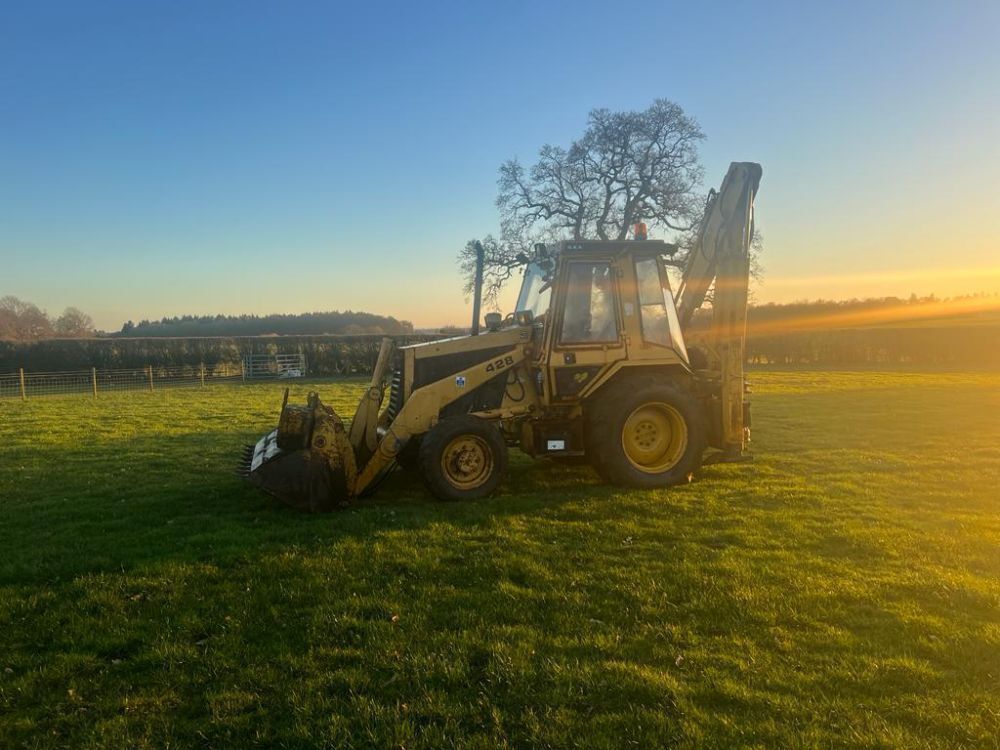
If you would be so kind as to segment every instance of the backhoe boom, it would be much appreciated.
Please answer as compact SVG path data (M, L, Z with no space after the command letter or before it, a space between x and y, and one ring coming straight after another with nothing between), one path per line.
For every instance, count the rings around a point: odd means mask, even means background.
M744 373L746 329L750 273L749 253L754 231L753 204L762 174L761 165L750 162L733 162L730 167L719 191L711 193L696 241L688 257L676 298L677 316L686 335L695 313L705 302L709 289L713 290L711 327L708 341L710 377L718 378L720 390L721 447L728 458L737 458L743 456L748 442L749 414Z

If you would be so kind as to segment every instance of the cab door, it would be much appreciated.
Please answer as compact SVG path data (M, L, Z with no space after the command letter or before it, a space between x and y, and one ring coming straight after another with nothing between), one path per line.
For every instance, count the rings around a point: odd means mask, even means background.
M625 261L622 283L627 291L623 305L625 317L629 359L638 362L650 361L659 364L688 364L688 355L676 311L666 269L662 257L656 254L644 254L636 253L631 261Z
M611 365L625 357L626 336L623 329L619 283L620 272L614 262L605 258L579 258L564 262L556 288L557 294L553 302L554 316L550 333L550 355L548 365L551 403L574 401Z

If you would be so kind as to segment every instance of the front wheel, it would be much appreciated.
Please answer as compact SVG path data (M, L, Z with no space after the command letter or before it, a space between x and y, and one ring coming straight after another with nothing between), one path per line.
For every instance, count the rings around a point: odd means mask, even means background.
M428 489L438 498L444 500L460 500L477 499L492 494L499 486L507 470L507 448L500 430L492 423L467 414L443 419L428 431L420 443L420 468Z
M662 377L651 376L637 381L629 381L594 396L587 412L586 434L588 458L605 481L613 484L644 488L664 487L687 482L700 465L707 441L706 419L701 402L685 388Z

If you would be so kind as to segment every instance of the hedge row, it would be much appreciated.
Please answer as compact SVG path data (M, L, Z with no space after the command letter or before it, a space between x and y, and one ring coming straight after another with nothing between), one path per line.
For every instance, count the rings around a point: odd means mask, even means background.
M106 339L47 340L31 343L0 341L0 373L11 373L22 367L28 372L51 372L97 368L102 370L126 368L196 366L204 363L209 369L219 365L239 366L243 354L304 353L310 375L334 375L371 372L383 337L376 335L326 336ZM746 358L751 362L792 364L843 365L891 363L937 364L975 367L1000 365L1000 325L975 326L847 329L789 333L777 336L749 336ZM400 345L441 338L433 335L411 334L391 337Z
M953 326L898 328L862 328L789 333L771 336L752 336L752 329L747 348L747 357L750 362L783 364L840 365L912 364L972 367L1000 367L1000 326L992 325Z
M333 375L370 372L373 368L383 336L374 335L328 336L242 337L214 338L167 338L53 339L29 343L0 340L0 373L13 372L21 368L28 372L52 372L88 369L95 367L100 370L127 368L197 366L203 363L210 368L223 363L238 367L244 354L304 353L310 375ZM441 336L417 334L390 336L399 345L431 340Z

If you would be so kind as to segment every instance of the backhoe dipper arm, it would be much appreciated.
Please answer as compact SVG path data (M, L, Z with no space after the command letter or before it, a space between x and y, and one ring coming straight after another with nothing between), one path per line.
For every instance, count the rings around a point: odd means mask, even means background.
M730 167L719 191L711 194L697 239L686 262L676 300L678 316L683 331L687 332L696 310L704 303L708 291L714 282L712 325L709 340L712 350L711 369L717 370L721 411L720 447L729 458L743 456L749 437L749 410L745 392L744 367L747 312L750 272L749 250L754 231L753 204L762 174L761 165L750 162L733 162Z
M762 174L761 165L750 162L733 162L730 167L718 192L711 191L697 238L684 266L682 278L676 296L676 305L681 328L687 330L694 314L702 305L713 281L716 281L716 301L721 287L738 302L739 297L746 299L749 281L749 246L753 232L753 203ZM738 269L726 267L725 273L720 273L723 258L747 258L747 269L745 273Z

